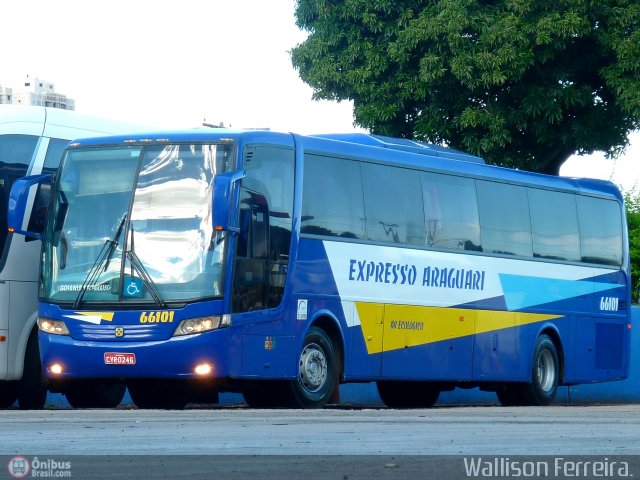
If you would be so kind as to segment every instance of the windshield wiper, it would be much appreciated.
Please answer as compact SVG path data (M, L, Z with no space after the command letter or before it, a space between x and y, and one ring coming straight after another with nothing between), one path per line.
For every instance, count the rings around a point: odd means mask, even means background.
M126 220L127 214L125 213L121 219L116 230L112 238L107 238L86 277L81 287L73 306L74 309L79 308L84 296L90 287L96 283L101 273L106 271L113 255L117 247Z
M134 230L132 225L131 227L131 237L130 248L125 253L126 258L128 258L133 270L137 271L140 278L154 300L159 307L163 308L167 306L156 286L155 283L139 258L135 252L134 239Z

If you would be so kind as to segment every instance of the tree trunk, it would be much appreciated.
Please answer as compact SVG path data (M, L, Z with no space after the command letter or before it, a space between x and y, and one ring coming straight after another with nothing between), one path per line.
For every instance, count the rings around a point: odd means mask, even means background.
M559 174L560 168L565 161L576 151L563 146L559 146L549 150L546 155L539 157L538 172L550 175L558 176Z

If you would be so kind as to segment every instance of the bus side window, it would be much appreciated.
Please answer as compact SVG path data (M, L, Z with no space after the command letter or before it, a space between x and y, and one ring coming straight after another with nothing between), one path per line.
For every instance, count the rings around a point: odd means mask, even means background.
M426 245L430 247L446 249L474 251L482 251L480 240L480 229L475 181L473 179L428 172L421 172L423 193L426 236Z

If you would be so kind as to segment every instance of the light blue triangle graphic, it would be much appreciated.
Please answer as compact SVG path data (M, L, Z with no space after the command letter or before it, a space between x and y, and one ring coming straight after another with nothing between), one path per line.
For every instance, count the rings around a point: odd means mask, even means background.
M503 274L499 274L506 305L509 311L514 311L526 308L570 299L616 288L623 287L619 284L601 283L584 280L570 280Z

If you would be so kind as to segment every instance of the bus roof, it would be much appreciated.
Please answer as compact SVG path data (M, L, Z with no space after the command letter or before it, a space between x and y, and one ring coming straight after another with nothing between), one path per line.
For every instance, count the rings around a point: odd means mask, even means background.
M20 134L69 139L81 136L85 137L112 134L118 132L148 130L153 127L83 114L73 111L50 107L19 105L0 105L0 134Z
M404 151L412 153L466 161L484 164L484 159L450 148L409 139L398 138L362 133L342 133L340 134L326 134L314 135L315 137L336 140L370 146Z
M620 192L613 183L603 180L554 176L485 164L481 158L445 147L409 140L360 133L346 134L320 134L307 136L264 130L235 130L223 128L196 128L189 130L158 131L78 139L72 142L72 147L84 147L102 145L132 144L137 142L146 144L161 143L210 142L224 139L244 144L255 143L281 145L291 148L302 145L305 151L317 153L330 153L337 156L371 160L396 165L400 167L412 167L444 173L547 188L582 192L591 194L611 196L622 199Z

